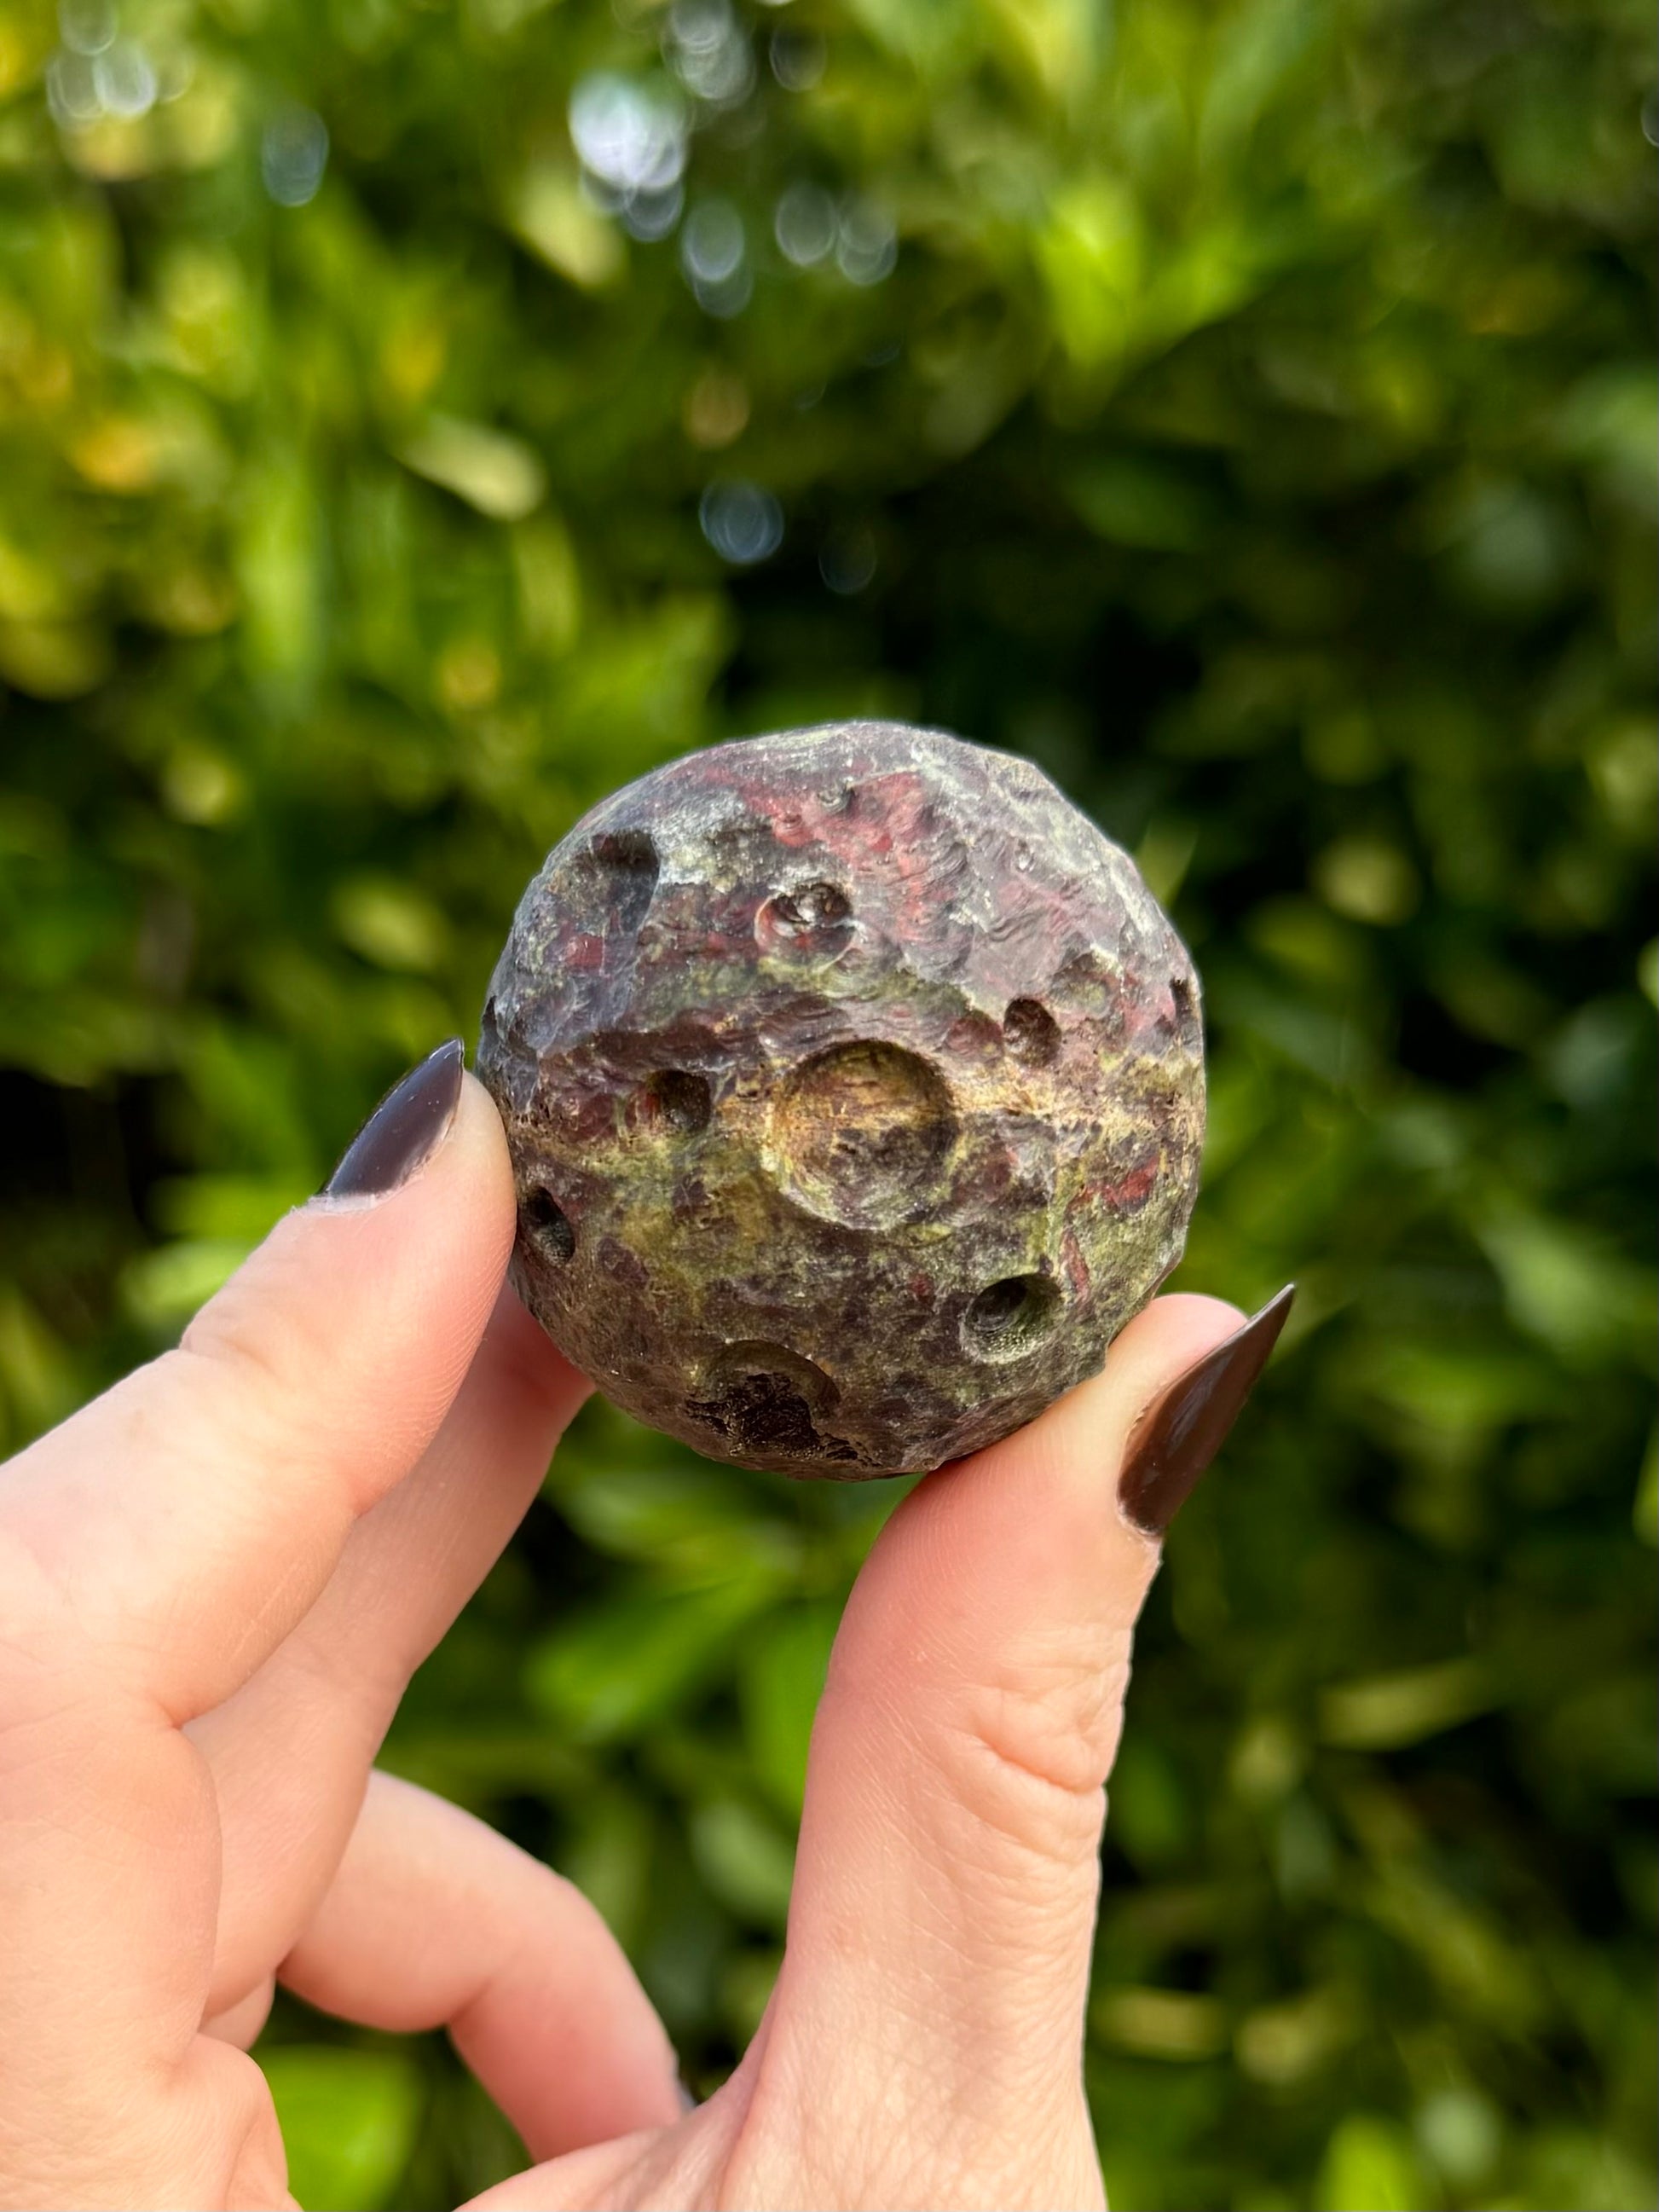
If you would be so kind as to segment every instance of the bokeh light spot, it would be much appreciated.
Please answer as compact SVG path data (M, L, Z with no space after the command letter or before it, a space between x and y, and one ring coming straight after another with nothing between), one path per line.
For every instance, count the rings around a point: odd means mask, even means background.
M670 66L686 89L711 106L724 107L737 104L752 88L756 71L749 39L738 21L728 0L674 0L665 33L664 50Z
M827 62L827 48L824 40L815 33L781 29L773 34L769 48L771 70L777 82L787 91L804 92L814 88L823 77Z
M836 212L831 196L819 185L803 180L791 185L781 196L775 213L774 233L780 250L791 263L799 267L812 266L826 258L835 248L837 238Z
M114 41L117 25L116 12L111 0L61 0L57 15L63 46L72 53L90 58L102 52Z
M868 201L853 203L841 212L836 252L837 265L847 280L860 287L876 284L890 274L896 262L897 245L895 225L884 210Z
M704 491L699 506L699 519L706 540L722 558L735 566L751 566L769 557L781 544L784 532L782 509L775 497L763 487L744 479L727 479L711 483Z
M329 133L321 118L310 109L295 106L283 111L267 124L261 140L261 173L268 196L280 206L300 207L313 200L321 185L329 151Z
M717 198L703 201L690 210L681 233L680 256L683 272L701 307L716 318L729 319L746 307L752 290L752 277L746 261L746 233L741 216L732 202Z
M668 193L684 173L687 150L687 125L682 106L672 88L658 79L634 79L611 72L595 72L583 78L573 90L568 123L576 153L591 177L625 196Z
M155 103L158 89L155 71L145 50L135 40L121 39L113 41L93 60L93 81L100 105L109 115L132 119L146 113Z

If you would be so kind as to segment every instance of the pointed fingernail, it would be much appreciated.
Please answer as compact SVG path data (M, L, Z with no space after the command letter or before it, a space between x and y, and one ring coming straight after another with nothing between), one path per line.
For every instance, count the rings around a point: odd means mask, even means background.
M459 1101L465 1066L462 1040L454 1037L440 1047L392 1088L357 1133L325 1188L325 1196L337 1198L383 1197L406 1182L434 1152L449 1130Z
M1179 1376L1141 1415L1130 1435L1127 1456L1120 1483L1120 1499L1127 1516L1147 1534L1162 1534L1215 1456L1266 1364L1291 1310L1296 1286L1288 1285L1240 1328Z

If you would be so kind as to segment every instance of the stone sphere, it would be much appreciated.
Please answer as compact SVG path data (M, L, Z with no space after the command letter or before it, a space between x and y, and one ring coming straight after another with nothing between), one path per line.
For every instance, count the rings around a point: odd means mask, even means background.
M1178 1261L1196 1188L1204 1113L1199 986L1186 951L1128 858L1026 760L903 725L858 721L731 743L678 759L602 802L556 848L523 897L484 1008L478 1067L506 1121L519 1197L514 1285L563 1353L625 1410L712 1457L788 1474L855 1479L930 1468L1004 1437L1101 1365L1109 1342Z

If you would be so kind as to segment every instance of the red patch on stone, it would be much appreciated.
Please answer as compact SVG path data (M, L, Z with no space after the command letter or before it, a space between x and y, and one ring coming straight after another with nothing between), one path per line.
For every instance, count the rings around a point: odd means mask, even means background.
M1105 1204L1112 1212L1121 1212L1136 1210L1146 1202L1158 1180L1161 1162L1154 1158L1145 1163L1116 1182L1105 1187L1101 1194Z

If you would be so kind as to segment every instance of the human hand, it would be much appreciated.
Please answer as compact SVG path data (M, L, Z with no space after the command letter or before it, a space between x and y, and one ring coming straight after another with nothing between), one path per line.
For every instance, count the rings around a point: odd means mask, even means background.
M1014 1437L921 1483L888 1522L849 1601L815 1730L785 1960L765 2020L732 2080L687 2114L667 2039L619 1949L580 1893L468 1815L371 1767L404 1687L507 1542L586 1388L502 1288L514 1203L500 1122L451 1046L416 1070L358 1139L324 1197L285 1218L170 1353L130 1377L0 1471L0 2207L290 2205L275 2108L250 2056L276 1980L343 2017L402 2031L442 2025L541 2164L476 2201L478 2207L1094 2205L1103 2197L1079 2064L1106 1778L1116 1745L1133 1626L1159 1548L1118 1506L1119 1468L1141 1519L1162 1526L1236 1413L1283 1320L1283 1297L1239 1335L1234 1310L1200 1297L1160 1299L1115 1345L1109 1369Z

